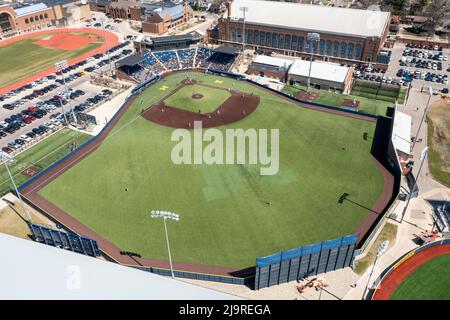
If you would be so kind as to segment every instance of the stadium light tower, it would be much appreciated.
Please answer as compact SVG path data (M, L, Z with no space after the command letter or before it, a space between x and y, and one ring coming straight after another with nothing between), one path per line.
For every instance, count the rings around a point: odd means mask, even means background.
M104 35L105 51L108 55L109 65L110 69L111 77L113 76L113 71L112 67L111 58L107 42L107 38L106 31L104 23L105 21L105 17L102 17L101 20L102 27Z
M246 20L246 12L248 12L248 7L239 7L239 10L243 12L243 33L242 37L243 45L243 53L244 55L246 40L245 22Z
M176 221L179 221L179 215L175 213L166 211L152 210L151 213L151 218L163 218L165 231L166 241L169 260L171 275L171 276L174 280L174 275L172 262L170 248L169 240L168 236L166 220L169 219Z
M31 220L31 216L28 210L24 204L23 200L18 190L12 175L9 169L8 162L12 161L13 159L10 155L2 151L0 151L0 160L5 166L18 198L21 203L22 209L25 214L26 218L26 219L29 223Z
M378 258L387 250L389 243L388 239L387 241L386 239L378 248L376 252L375 260L374 261L371 272L369 275L368 281L363 294L362 299L364 299L369 286L370 280L374 271Z
M55 67L58 72L60 72L63 80L64 88L65 91L68 96L67 95L70 109L71 107L72 116L73 116L76 127L78 127L78 123L75 114L71 101L70 94L68 90L63 71L65 69L69 66L67 60L63 60L56 63L55 62ZM66 123L68 124L64 109L62 109ZM63 106L61 98L60 100L61 106Z
M432 87L429 87L428 90L429 95L427 103L422 116L421 121L418 128L416 135L414 138L413 144L411 148L411 152L413 150L417 140L422 124L427 112L428 107L432 96L433 95L433 91Z
M400 223L402 223L411 199L416 189L417 183L420 176L420 173L422 169L423 165L423 164L428 153L428 146L426 146L422 151L420 157L421 164L420 165L417 175L416 175L414 184L412 189L409 195L408 200L402 212L402 217L401 215Z
M311 43L310 47L311 53L310 64L308 77L307 82L307 90L309 93L310 89L310 83L312 64L314 52L314 42L319 42L320 40L320 34L318 33L313 33L309 32L311 33L307 33L307 41L310 41Z

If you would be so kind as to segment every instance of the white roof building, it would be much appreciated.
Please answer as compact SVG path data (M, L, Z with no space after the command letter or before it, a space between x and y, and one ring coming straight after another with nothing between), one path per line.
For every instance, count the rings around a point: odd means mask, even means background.
M344 83L351 68L347 67L341 66L337 64L317 62L312 61L311 70L311 78L313 79L324 80L336 83ZM294 61L289 70L289 75L304 77L308 77L310 68L310 61L302 60L299 59Z
M248 9L245 14L245 22L251 24L256 24L274 27L281 26L284 28L339 35L358 37L382 37L389 23L390 17L389 12L354 9L315 5L273 1L251 0L234 0L231 5L231 19L243 19L243 12L239 9L246 6ZM227 18L229 14L225 13L224 17Z
M276 67L280 69L284 68L288 70L289 66L294 62L291 60L281 58L273 57L265 55L256 55L255 60L254 58L253 63L254 63L275 67Z
M15 9L14 10L18 17L35 13L48 9L48 6L43 3L36 3L38 4L34 4L30 5Z
M206 300L217 299L240 299L235 296L132 268L65 250L0 233L0 300L13 299L143 299L202 299Z
M411 137L412 117L402 112L396 111L394 119L392 137L392 141L395 149L404 153L408 155L410 154L411 141Z

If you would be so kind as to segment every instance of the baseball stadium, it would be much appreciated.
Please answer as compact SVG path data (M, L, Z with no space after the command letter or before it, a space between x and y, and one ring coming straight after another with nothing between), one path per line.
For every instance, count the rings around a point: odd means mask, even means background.
M375 152L379 143L380 117L302 102L249 81L202 70L184 70L164 73L138 86L101 133L21 186L19 191L27 201L75 233L95 239L103 253L116 262L137 267L168 269L163 222L149 217L152 210L169 210L180 215L179 221L168 221L174 270L216 275L234 276L255 266L255 258L356 233L359 242L363 241L390 202L393 194L393 176ZM223 134L229 129L279 129L279 171L273 175L260 175L261 164L175 164L170 158L176 144L172 136L175 129L194 132L194 121L202 121L203 128L213 128ZM123 256L122 251L136 252L140 257Z

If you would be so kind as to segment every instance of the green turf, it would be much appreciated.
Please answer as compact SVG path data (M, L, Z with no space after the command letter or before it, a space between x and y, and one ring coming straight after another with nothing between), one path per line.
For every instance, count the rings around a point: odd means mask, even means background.
M45 70L54 66L55 62L66 59L69 60L95 49L103 43L103 38L97 35L82 33L76 33L83 35L96 37L98 41L90 43L83 47L77 50L69 51L61 49L44 47L32 43L36 41L48 37L46 34L37 36L22 40L0 47L0 88L14 83Z
M165 104L169 106L176 106L183 109L194 112L207 113L212 112L218 108L222 104L232 95L226 90L217 89L200 85L187 85L176 92L176 94L170 96L164 100ZM203 95L203 98L197 99L192 98L192 94L199 94Z
M70 152L70 143L75 142L79 145L88 140L92 136L69 129L62 129L23 152L14 157L14 161L10 165L10 170L16 184L19 185L28 180L30 178L20 173L30 165L33 165L43 169ZM11 190L12 184L4 165L0 165L0 195L3 195Z
M311 91L320 94L314 101L316 103L334 107L341 107L343 103L344 99L355 99L360 102L359 111L365 112L370 114L381 115L386 115L387 108L393 106L393 103L386 101L371 99L359 96L353 95L346 95L326 90L321 90L313 88L312 87ZM301 90L306 90L305 86L298 84L291 86L285 86L282 91L288 94L295 96Z
M180 222L167 222L174 261L234 267L254 266L255 258L287 249L353 233L369 212L363 207L371 207L383 191L383 178L370 154L371 142L362 139L364 131L373 136L375 124L303 108L240 81L198 73L176 73L143 92L96 151L41 190L39 194L71 214L77 219L125 250L136 252L147 258L167 259L163 222L149 218L151 209L170 210L180 214ZM260 176L258 165L174 165L170 159L171 151L177 142L170 141L173 129L155 124L139 116L142 98L149 105L160 100L179 85L187 76L213 85L259 94L262 102L255 112L238 122L217 128L222 131L226 128L272 128L280 130L280 172L275 176ZM338 205L338 200L343 192L349 193L350 200ZM269 198L273 201L270 207L265 203ZM158 90L163 85L168 87L166 91ZM222 84L213 83L221 79Z
M392 300L450 300L450 255L443 255L433 259L421 266L399 285L391 297Z

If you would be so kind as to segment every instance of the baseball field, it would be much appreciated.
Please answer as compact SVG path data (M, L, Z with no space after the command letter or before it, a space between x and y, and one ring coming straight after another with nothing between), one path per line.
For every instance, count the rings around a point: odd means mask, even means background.
M92 29L68 29L64 30L54 30L42 31L13 38L4 41L0 46L0 88L4 88L47 70L53 67L56 62L62 60L70 60L81 57L88 53L93 53L100 50L104 40L103 36L97 30L89 31ZM117 42L116 37L108 32L107 37L111 38L109 45L115 45Z
M80 161L61 174L62 170L23 192L25 196L33 192L91 229L123 250L135 252L149 259L167 259L163 222L150 218L150 210L169 210L180 214L180 221L167 221L173 261L236 268L253 266L257 257L323 240L335 238L355 232L375 203L383 193L384 178L370 152L376 123L306 108L242 81L194 72L185 72L171 75L151 86L139 95L118 121L105 139ZM194 112L200 117L207 117L227 99L229 91L239 99L238 92L258 99L259 105L249 113L242 112L242 119L216 128L222 133L227 129L279 129L279 172L274 175L260 175L261 164L174 164L170 157L176 142L171 140L173 128L153 122L143 115L162 102L171 107ZM197 83L184 86L180 84L188 77ZM347 201L337 203L342 193L348 193ZM368 133L368 140L363 139L364 133Z
M416 270L405 280L398 286L391 297L392 300L450 300L450 255L446 254L435 258L422 265Z

